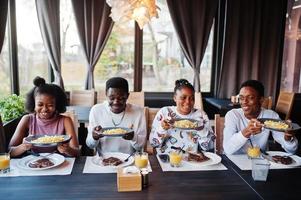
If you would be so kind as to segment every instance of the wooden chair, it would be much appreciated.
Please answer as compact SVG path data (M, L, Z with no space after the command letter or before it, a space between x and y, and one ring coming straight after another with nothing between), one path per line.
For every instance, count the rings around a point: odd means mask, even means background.
M105 90L99 90L101 91L97 91L97 103L103 103L106 99L106 94Z
M262 104L262 107L266 109L272 109L272 97L270 96L266 97L264 97L264 100Z
M223 154L223 132L224 128L225 118L220 116L219 114L215 114L215 134L216 138L215 145L215 152L218 154Z
M203 105L202 96L201 92L195 92L195 105L194 106L195 108L203 110Z
M127 102L131 104L137 105L143 107L145 106L145 96L144 92L130 92Z
M147 139L146 144L144 150L150 154L154 154L154 148L150 145L149 138L152 126L153 121L156 115L159 110L159 108L147 108L148 112L147 110L148 116L146 120L147 124Z
M1 153L5 152L6 148L6 140L4 131L3 127L3 123L0 115L0 153L3 152Z
M129 95L127 102L129 103L143 107L145 106L145 96L144 92L130 92ZM97 103L101 103L105 101L106 99L106 92L104 91L98 91L97 99Z
M79 124L77 116L74 111L75 110L69 110L61 114L62 115L69 117L70 117L73 123L75 131L77 137L78 139L78 132Z
M290 118L290 116L293 104L294 98L295 93L291 92L280 91L275 109L275 110L280 116L282 118L286 120Z
M93 106L95 104L96 100L96 94L95 90L72 90L70 93L70 105L75 106Z

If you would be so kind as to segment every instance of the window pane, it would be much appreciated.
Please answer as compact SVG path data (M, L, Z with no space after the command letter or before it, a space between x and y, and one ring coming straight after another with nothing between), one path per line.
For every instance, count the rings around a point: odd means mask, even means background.
M85 58L83 52L81 48L77 29L74 15L72 7L70 0L61 0L60 5L61 41L61 54L62 76L64 81L64 85L66 90L79 89L83 89L84 87L86 74L87 72L85 62Z
M193 70L188 63L183 54L178 42L176 33L172 23L166 1L160 0L157 3L161 10L157 19L152 19L151 23L146 25L143 30L143 90L156 92L157 91L168 92L173 91L175 80L182 78L189 80L192 84L193 80ZM212 30L204 57L201 66L200 74L201 80L201 88L202 92L208 92L210 91L212 56L213 32Z
M300 2L294 0L293 4L294 4L288 12L286 16L286 25L284 43L283 58L282 63L281 86L281 90L300 93L301 91L301 72L300 67L301 63L301 59L300 55L301 51L301 21L300 10L301 12Z
M4 39L4 41L1 53L0 54L0 81L1 85L0 90L0 99L4 97L9 95L11 93L10 82L10 77L9 62L9 58L8 39L8 30L6 25L6 31Z
M125 23L115 23L109 39L95 68L94 74L95 78L95 86L97 90L104 90L105 86L105 81L110 78L115 76L119 76L127 79L129 83L129 89L133 91L134 66L134 23L132 21Z
M33 86L33 80L36 76L40 76L48 80L48 61L46 52L42 40L38 22L36 8L34 0L17 0L16 3L16 16L17 26L18 56L19 72L20 90L20 94L24 94L28 92Z

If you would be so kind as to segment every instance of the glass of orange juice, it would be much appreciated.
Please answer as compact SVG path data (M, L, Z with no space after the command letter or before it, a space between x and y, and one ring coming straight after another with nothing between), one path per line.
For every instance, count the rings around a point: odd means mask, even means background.
M0 153L0 172L1 174L6 173L10 171L10 157L9 153Z
M256 158L260 156L261 155L260 148L258 146L254 145L253 147L251 146L250 145L247 149L247 154L249 158Z
M141 169L144 168L146 168L148 164L148 153L146 152L137 152L136 154L135 152L134 158L135 162L135 166Z
M182 160L182 153L179 151L172 151L169 153L169 157L170 165L173 167L180 167Z

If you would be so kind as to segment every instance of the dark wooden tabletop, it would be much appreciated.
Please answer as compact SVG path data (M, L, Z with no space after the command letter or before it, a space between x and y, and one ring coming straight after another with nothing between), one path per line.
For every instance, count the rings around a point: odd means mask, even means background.
M252 187L250 187L231 167L229 170L217 171L176 172L162 172L157 160L154 156L149 156L153 171L150 175L149 180L149 187L140 192L117 192L116 178L116 174L82 174L85 161L85 157L79 157L76 161L71 175L63 176L43 176L0 178L1 199L121 199L138 200L154 199L158 200L173 199L189 200L194 199L262 199Z
M231 162L225 165L227 165L244 180L264 199L279 199L283 200L288 199L301 199L301 168L287 169L277 169L269 170L268 178L266 182L254 181L251 174L251 171L245 171L241 170L235 165L225 156L224 158L224 162Z

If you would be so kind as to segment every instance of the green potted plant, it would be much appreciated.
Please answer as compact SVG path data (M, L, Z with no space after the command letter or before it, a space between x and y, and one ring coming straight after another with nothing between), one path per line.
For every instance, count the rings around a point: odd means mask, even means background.
M17 94L13 94L0 100L0 113L3 121L5 125L5 123L17 118L21 117L25 112L25 110L24 106L25 102L24 98L16 95Z
M25 102L24 98L13 94L0 100L0 114L2 119L6 142L6 149L11 138L14 133L17 126L21 118L25 113Z

